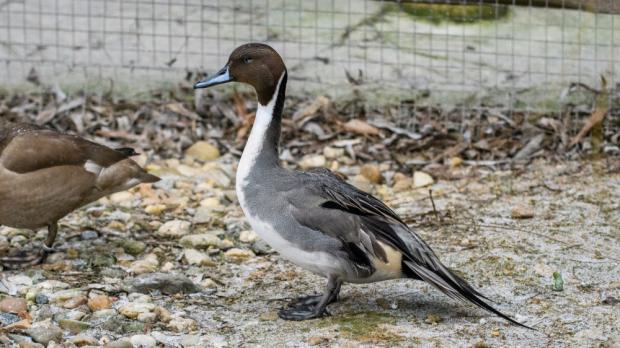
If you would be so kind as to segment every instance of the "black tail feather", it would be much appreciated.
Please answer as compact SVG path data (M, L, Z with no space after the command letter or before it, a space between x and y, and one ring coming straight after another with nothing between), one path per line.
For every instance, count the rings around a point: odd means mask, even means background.
M122 153L124 156L129 157L140 155L132 148L128 147L122 147L120 148L114 149L118 152Z
M488 297L481 294L470 286L467 282L442 265L438 263L438 271L433 271L428 269L413 262L407 261L402 262L409 267L411 272L415 273L416 276L429 283L450 297L453 298L470 302L516 325L526 328L534 330L533 328L519 322L494 308L483 300Z

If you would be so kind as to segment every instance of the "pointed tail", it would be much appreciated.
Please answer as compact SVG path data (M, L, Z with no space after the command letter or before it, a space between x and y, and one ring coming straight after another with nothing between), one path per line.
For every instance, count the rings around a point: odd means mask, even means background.
M423 280L429 283L445 294L452 298L470 302L492 313L497 315L514 324L522 327L534 330L534 329L515 320L494 308L484 301L484 299L489 300L488 298L481 294L473 288L464 280L449 270L439 262L435 262L436 270L431 270L423 266L410 261L402 261L413 272Z

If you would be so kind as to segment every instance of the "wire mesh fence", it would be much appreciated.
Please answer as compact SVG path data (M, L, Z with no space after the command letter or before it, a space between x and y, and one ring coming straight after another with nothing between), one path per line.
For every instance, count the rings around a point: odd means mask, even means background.
M20 85L36 70L36 77L48 83L88 89L113 84L127 87L127 91L140 91L169 82L181 81L188 72L212 72L219 68L237 45L250 41L268 42L282 54L290 71L292 93L312 92L339 98L359 98L369 105L395 104L403 106L478 109L497 108L501 110L550 113L561 111L564 105L580 98L592 104L591 90L600 89L601 76L606 79L612 113L617 116L617 89L620 79L620 5L614 0L565 0L525 1L530 6L512 6L525 3L519 0L423 1L313 0L5 0L0 5L0 79L9 85Z

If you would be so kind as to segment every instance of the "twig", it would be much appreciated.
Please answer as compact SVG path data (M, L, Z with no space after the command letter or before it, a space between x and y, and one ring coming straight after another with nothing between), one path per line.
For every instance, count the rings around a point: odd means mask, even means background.
M601 75L601 92L597 94L594 112L591 115L577 135L573 138L569 144L569 149L581 141L584 136L590 132L593 128L602 123L610 108L609 104L606 79Z
M440 221L439 215L436 209L436 208L432 193L432 189L429 189L429 192L430 200L432 204L434 214L438 222Z

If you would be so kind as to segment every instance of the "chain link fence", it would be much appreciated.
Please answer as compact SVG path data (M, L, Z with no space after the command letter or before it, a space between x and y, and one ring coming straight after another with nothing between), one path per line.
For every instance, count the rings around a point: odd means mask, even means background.
M28 78L72 89L98 90L113 87L120 93L133 93L181 81L191 73L213 72L221 66L235 46L250 41L271 43L283 56L289 68L291 93L315 93L343 99L356 99L373 106L391 105L468 110L496 110L532 113L559 113L567 104L593 106L596 92L608 94L612 115L618 116L617 95L620 73L620 6L615 0L552 0L523 2L519 0L423 1L309 0L0 0L0 80L5 87L28 85ZM606 87L601 86L601 76L606 80Z

